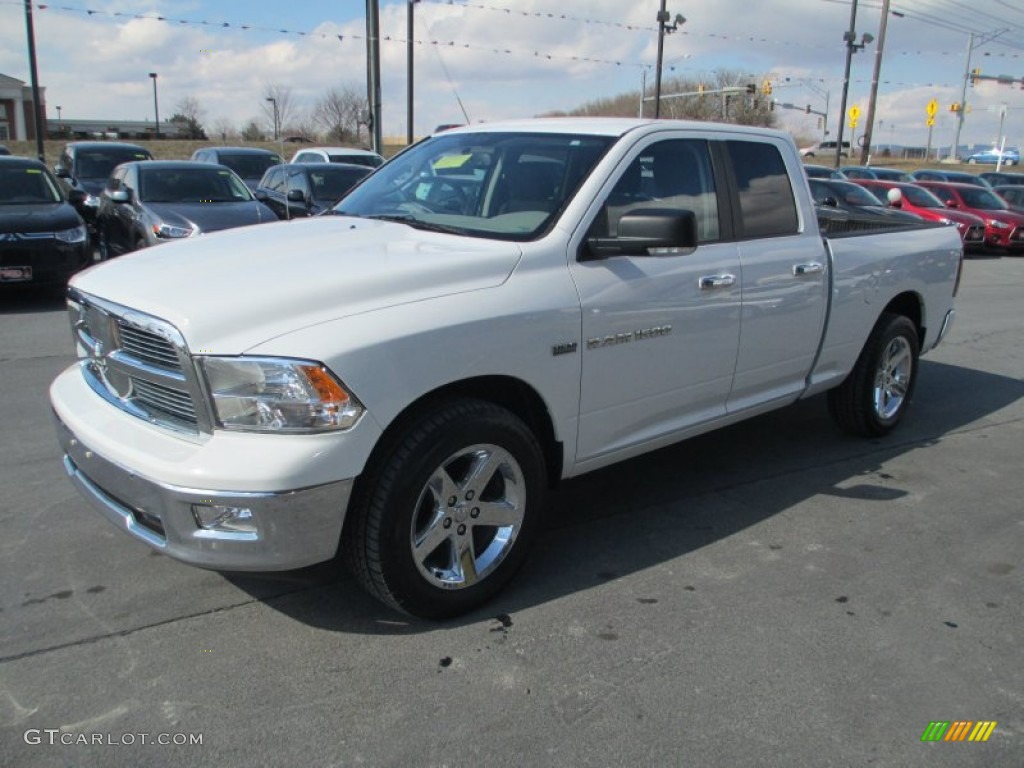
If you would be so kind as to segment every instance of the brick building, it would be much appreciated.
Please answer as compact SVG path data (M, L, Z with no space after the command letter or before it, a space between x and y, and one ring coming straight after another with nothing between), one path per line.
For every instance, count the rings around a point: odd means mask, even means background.
M0 73L0 141L30 141L36 138L34 107L32 96L32 88L23 81ZM45 132L45 88L40 87L40 97L42 101Z

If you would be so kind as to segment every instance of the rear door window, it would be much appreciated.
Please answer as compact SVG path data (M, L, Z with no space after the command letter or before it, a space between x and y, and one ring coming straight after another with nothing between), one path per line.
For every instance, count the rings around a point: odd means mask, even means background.
M796 204L790 178L780 151L774 144L763 142L733 140L725 142L736 182L739 206L738 227L737 235L743 239L797 234L799 223Z

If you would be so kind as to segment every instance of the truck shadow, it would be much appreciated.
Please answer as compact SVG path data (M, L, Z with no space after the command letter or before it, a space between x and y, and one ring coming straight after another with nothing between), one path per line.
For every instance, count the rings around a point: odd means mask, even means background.
M686 555L755 525L816 496L827 495L885 502L907 494L879 474L882 465L893 457L937 443L951 433L983 423L1024 396L1024 382L1013 378L923 359L914 405L898 431L883 439L863 440L840 433L828 416L825 397L818 397L562 483L549 498L546 526L527 565L500 596L477 611L448 623L450 627L507 618L517 611L560 598ZM320 629L363 634L398 634L437 630L438 624L394 614L371 598L333 562L285 574L224 574L225 578L289 617ZM748 501L751 491L757 491L755 504Z

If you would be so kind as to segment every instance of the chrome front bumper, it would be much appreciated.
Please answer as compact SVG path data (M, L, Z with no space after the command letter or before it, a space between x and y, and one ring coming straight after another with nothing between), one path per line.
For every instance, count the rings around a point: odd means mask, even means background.
M83 444L55 414L56 427L64 452L63 465L76 487L110 522L151 547L183 562L210 569L258 571L284 570L306 566L332 558L336 553L353 480L345 480L315 487L275 492L236 492L185 488L152 481L100 456ZM251 532L219 531L200 528L193 514L193 504L248 507L256 529Z

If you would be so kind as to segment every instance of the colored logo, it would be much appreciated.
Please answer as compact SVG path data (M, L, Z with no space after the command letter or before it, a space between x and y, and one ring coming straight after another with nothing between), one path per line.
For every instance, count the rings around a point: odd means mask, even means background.
M924 742L953 741L960 742L964 741L981 742L987 741L997 725L997 721L931 721L924 731L920 740Z

